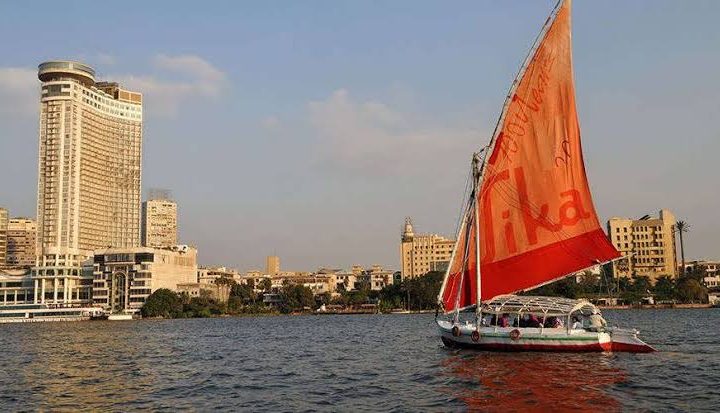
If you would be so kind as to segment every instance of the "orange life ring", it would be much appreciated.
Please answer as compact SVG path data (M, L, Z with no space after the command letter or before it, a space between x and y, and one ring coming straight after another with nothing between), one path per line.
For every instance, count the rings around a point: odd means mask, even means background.
M509 334L511 340L516 341L520 339L521 334L519 330L517 329L513 329Z
M471 337L474 342L478 342L480 338L480 334L479 331L476 330L472 332Z
M460 330L458 326L454 326L451 331L452 331L452 335L455 337L460 337L461 335L461 334Z

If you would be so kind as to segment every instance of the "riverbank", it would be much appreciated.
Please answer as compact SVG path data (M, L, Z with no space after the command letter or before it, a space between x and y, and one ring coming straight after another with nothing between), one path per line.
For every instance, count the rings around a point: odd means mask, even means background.
M659 304L627 305L598 305L598 308L603 309L621 310L624 309L702 309L713 308L712 304L685 304L678 303L674 304Z

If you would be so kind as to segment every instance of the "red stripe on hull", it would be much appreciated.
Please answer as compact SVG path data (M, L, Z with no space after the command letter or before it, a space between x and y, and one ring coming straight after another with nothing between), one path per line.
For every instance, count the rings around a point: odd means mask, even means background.
M626 343L612 342L612 351L615 352L645 353L655 352L656 350L652 347L648 345L644 344L636 344Z

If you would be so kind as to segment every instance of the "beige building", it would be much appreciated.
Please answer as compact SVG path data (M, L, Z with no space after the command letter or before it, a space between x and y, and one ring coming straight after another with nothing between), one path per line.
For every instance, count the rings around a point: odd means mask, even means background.
M7 239L7 265L11 267L24 267L29 268L35 265L36 251L37 226L35 220L27 218L19 217L8 220Z
M225 267L199 267L197 274L197 282L201 284L215 284L216 280L223 278L237 282L241 281L241 277L238 271L234 269Z
M407 218L405 224L401 239L400 254L401 258L401 270L402 278L414 278L425 274L431 271L445 271L450 260L455 243L455 241L435 234L426 234L418 235L414 234L411 218Z
M124 90L116 83L96 82L94 69L84 64L68 61L52 61L39 64L38 77L41 83L39 138L37 224L38 260L34 275L37 281L49 282L55 287L63 285L72 289L81 286L82 262L92 255L93 250L108 248L132 248L140 245L140 206L142 131L142 94ZM66 297L60 292L60 303Z
M638 220L614 217L607 221L608 235L615 248L624 256L629 258L613 261L613 272L616 276L629 277L633 275L647 276L653 281L662 275L677 276L677 266L675 242L675 227L676 221L674 216L669 210L660 210L658 218L644 217Z
M331 282L335 284L332 288L333 291L349 291L356 290L356 284L358 280L358 276L351 272L337 272L332 275L332 280Z
M181 294L185 294L190 297L202 297L205 293L211 298L221 302L227 302L229 298L231 290L231 286L226 284L215 284L193 283L182 283L177 285L176 291Z
M394 272L390 270L386 270L379 265L374 265L369 269L365 270L362 276L364 281L366 280L369 284L370 289L374 291L378 291L383 289L385 287L393 284L394 278Z
M0 268L4 267L6 263L7 244L8 226L8 217L9 219L8 209L0 208Z
M95 252L93 270L92 300L95 306L100 306L112 312L137 313L149 295L156 290L163 288L178 291L178 285L185 284L195 284L197 279L197 249L185 246L178 246L171 248L158 248L140 247L99 250Z
M271 276L278 275L280 272L280 258L277 256L267 256L266 261L266 274Z
M149 247L163 247L176 245L178 243L177 238L178 225L177 224L177 205L174 201L167 199L154 199L143 202L142 207L142 225L141 229L142 245Z

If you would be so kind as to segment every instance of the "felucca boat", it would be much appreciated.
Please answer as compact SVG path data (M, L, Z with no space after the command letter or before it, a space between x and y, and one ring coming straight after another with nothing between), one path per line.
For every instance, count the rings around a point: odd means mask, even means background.
M571 0L560 0L546 22L512 86L489 144L472 158L471 188L459 227L456 244L438 298L443 315L436 318L444 345L490 350L523 351L612 351L649 352L655 350L639 339L637 330L607 327L597 308L588 301L548 297L517 296L511 294L533 289L591 267L617 259L620 255L607 238L599 225L584 167L573 80L571 45Z

